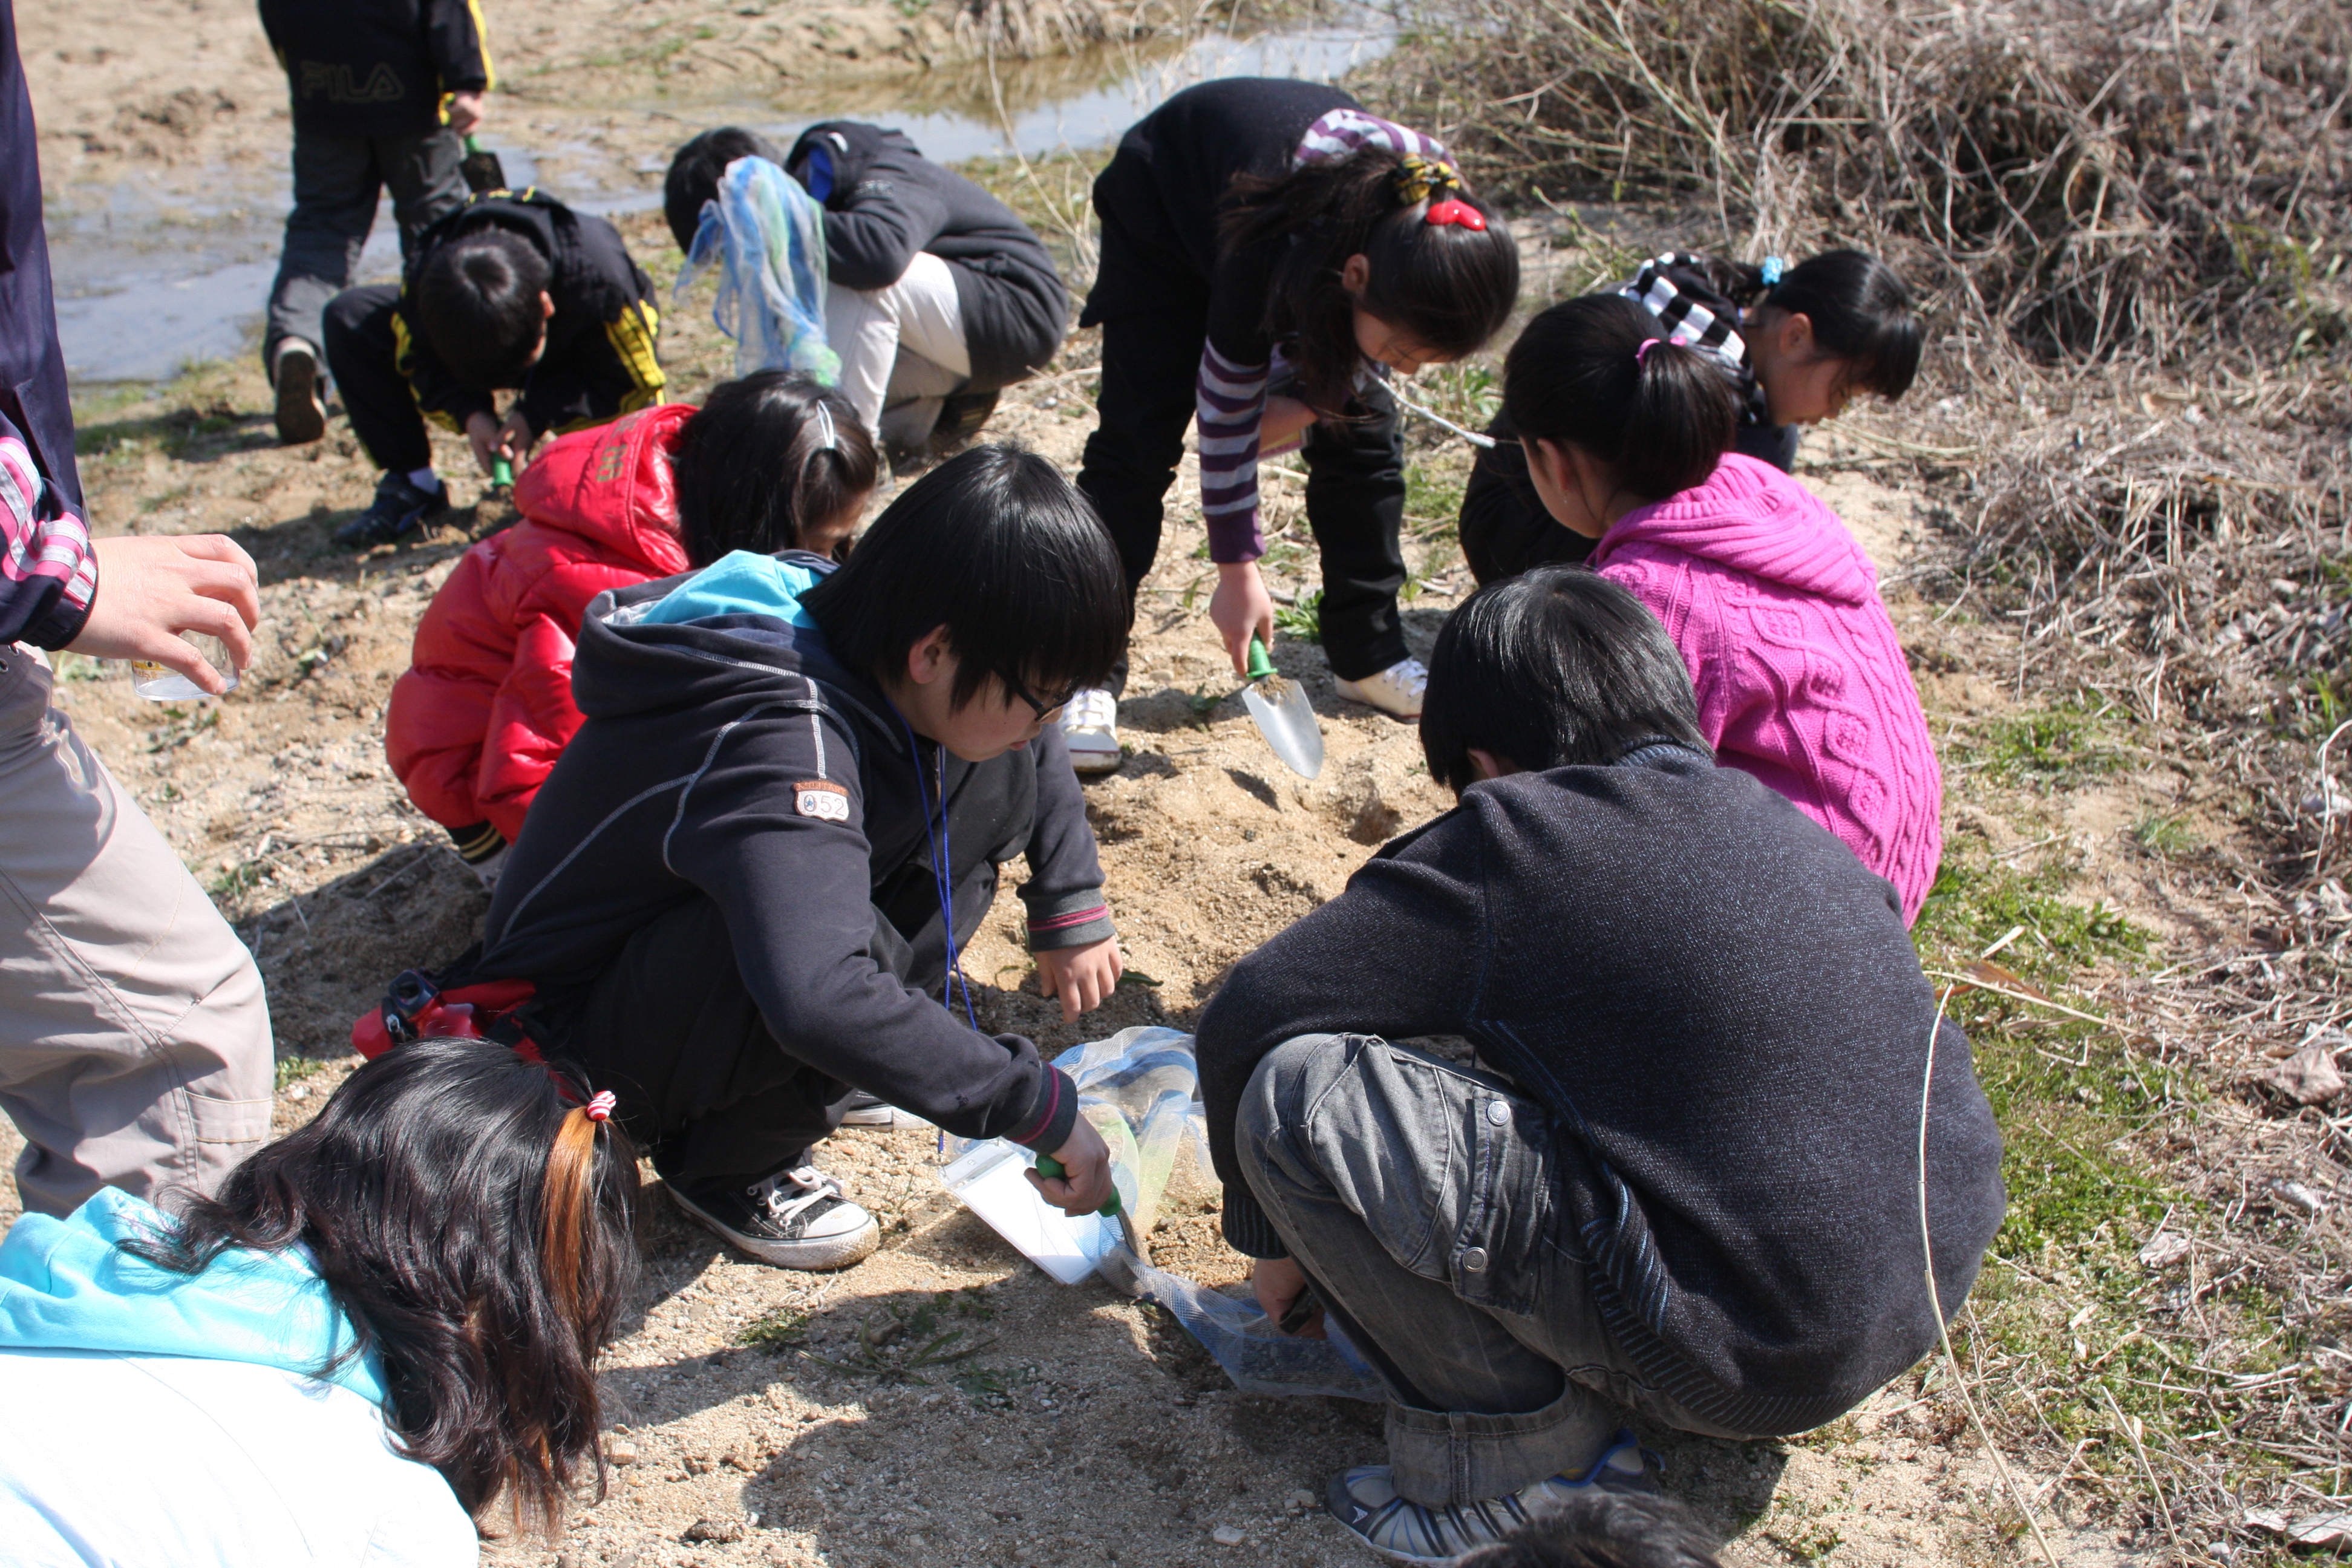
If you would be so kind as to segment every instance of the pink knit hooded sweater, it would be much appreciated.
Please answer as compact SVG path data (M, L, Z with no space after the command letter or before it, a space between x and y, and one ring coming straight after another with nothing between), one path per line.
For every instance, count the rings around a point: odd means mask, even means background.
M1915 920L1934 880L1940 853L1940 773L1917 694L1868 558L1835 514L1800 482L1766 463L1732 453L1702 485L1624 515L1596 544L1589 564L1632 591L1658 616L1682 654L1695 686L1701 731L1723 763L1752 773L1832 832L1898 890L1906 924Z

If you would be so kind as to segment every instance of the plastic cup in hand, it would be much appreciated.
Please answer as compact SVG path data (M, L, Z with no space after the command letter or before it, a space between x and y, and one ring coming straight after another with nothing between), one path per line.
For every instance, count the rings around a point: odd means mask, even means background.
M212 696L178 671L163 665L144 660L132 660L133 691L142 698L159 702L200 700ZM235 690L239 683L239 672L231 662L225 644L218 637L193 632L182 632L182 638L193 646L215 669L225 677L227 690Z

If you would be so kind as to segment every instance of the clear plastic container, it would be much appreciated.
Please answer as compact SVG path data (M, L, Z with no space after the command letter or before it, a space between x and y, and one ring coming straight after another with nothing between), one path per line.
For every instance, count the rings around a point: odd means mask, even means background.
M159 702L201 700L213 696L179 672L163 665L142 660L132 660L133 691L142 698ZM240 673L231 661L225 645L220 638L194 632L182 632L182 638L194 647L215 670L225 675L227 690L235 690L239 684Z

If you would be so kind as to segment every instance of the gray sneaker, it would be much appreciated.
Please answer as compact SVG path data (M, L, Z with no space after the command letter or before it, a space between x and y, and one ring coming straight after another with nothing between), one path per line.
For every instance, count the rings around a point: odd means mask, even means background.
M671 1196L682 1210L751 1256L778 1267L814 1271L845 1268L863 1260L878 1247L879 1225L867 1211L845 1199L841 1183L805 1163L742 1187L730 1183L705 1184L691 1190L672 1184Z
M1407 1501L1395 1491L1390 1465L1356 1467L1332 1479L1327 1493L1327 1510L1375 1552L1394 1562L1428 1565L1449 1564L1469 1552L1496 1542L1559 1501L1587 1489L1654 1492L1658 1486L1650 1473L1647 1456L1630 1431L1620 1431L1595 1463L1576 1476L1558 1476L1496 1498L1434 1510Z
M861 1090L851 1093L840 1125L898 1130L930 1129L935 1124L913 1113L891 1105L871 1094Z

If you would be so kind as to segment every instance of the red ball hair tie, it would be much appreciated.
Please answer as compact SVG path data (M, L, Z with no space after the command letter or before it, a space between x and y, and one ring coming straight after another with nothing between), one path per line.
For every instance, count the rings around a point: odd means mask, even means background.
M616 1104L616 1098L613 1090L599 1091L583 1107L589 1120L601 1122L608 1120Z
M1449 198L1433 205L1428 208L1424 221L1431 226L1458 225L1474 231L1485 231L1488 226L1486 216L1476 208L1458 199Z

